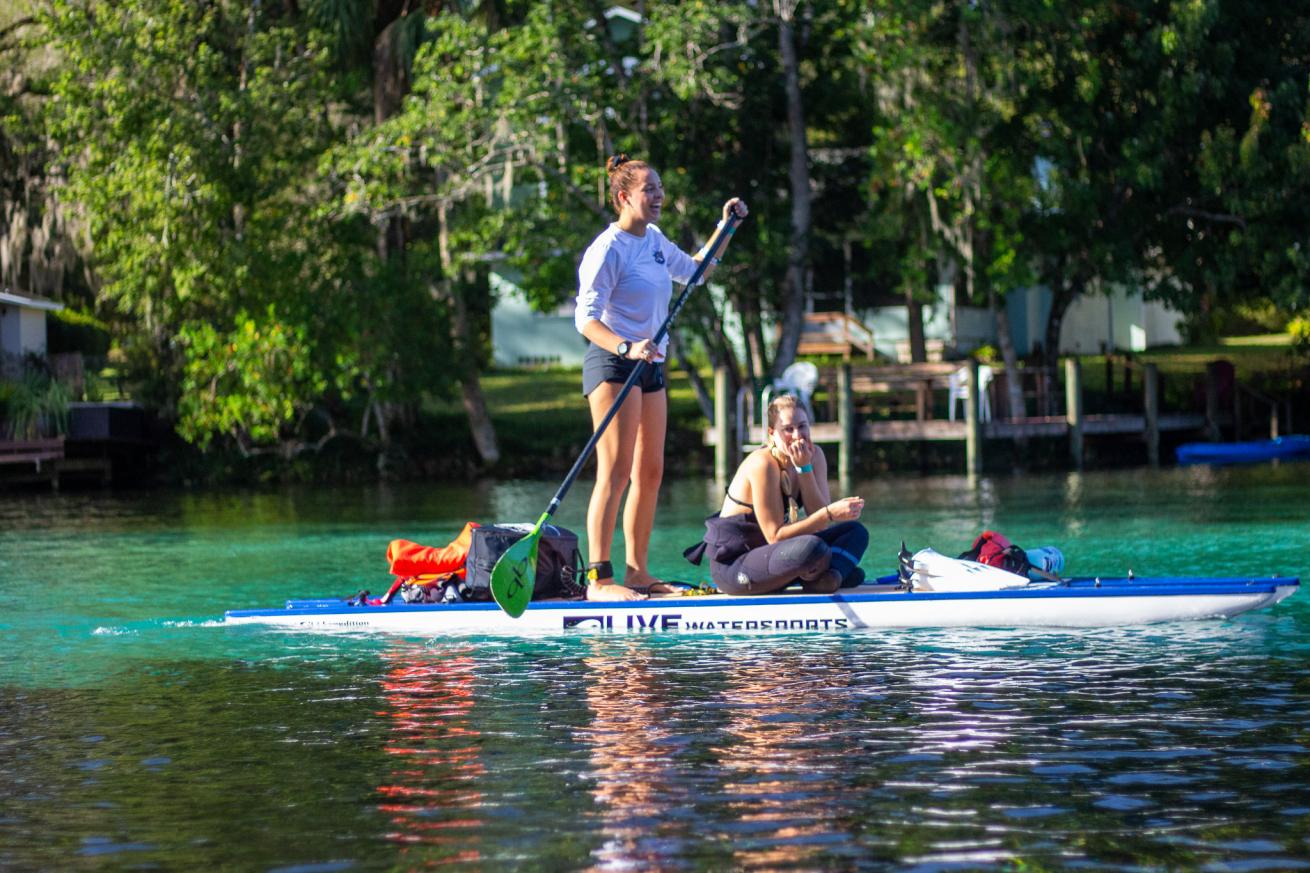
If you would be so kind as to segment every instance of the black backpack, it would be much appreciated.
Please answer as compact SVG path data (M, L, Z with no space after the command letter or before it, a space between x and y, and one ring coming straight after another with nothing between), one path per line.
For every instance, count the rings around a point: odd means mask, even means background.
M543 526L538 545L538 558L533 596L533 600L549 598L579 599L586 593L577 535L568 529L548 524ZM466 578L458 587L459 600L491 601L490 581L493 569L500 558L511 546L531 532L532 526L525 525L484 525L473 530L470 547L465 561Z

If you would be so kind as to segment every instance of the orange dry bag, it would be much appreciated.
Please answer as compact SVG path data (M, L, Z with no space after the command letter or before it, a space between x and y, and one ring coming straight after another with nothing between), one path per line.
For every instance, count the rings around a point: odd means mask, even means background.
M465 563L472 537L472 530L480 526L474 522L468 522L454 541L443 547L432 547L401 539L391 540L386 553L391 573L400 577L427 575L454 575L462 580L465 576Z

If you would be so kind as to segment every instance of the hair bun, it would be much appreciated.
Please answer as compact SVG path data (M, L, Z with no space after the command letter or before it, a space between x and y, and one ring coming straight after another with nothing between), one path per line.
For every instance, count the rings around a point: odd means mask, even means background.
M629 156L625 153L617 153L607 158L607 173L613 173L618 170L621 165L630 160Z

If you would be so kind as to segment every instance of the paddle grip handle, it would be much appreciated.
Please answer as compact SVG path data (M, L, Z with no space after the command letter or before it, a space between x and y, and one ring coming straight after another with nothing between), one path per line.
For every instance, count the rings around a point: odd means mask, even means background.
M622 405L631 389L643 373L647 363L646 359L641 359L629 374L614 402L600 422L549 504L543 519L554 514L594 450L599 440ZM707 255L700 262L653 338L657 347L667 334L674 320L713 259ZM740 219L734 207L727 219L712 238L709 247L708 252L716 252L724 236L732 232L732 228Z

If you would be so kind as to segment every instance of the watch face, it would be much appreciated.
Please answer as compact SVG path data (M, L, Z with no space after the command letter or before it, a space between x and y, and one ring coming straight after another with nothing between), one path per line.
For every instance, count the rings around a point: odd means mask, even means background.
M631 343L625 340L620 342L617 348L617 354L621 357L626 357L631 347Z

